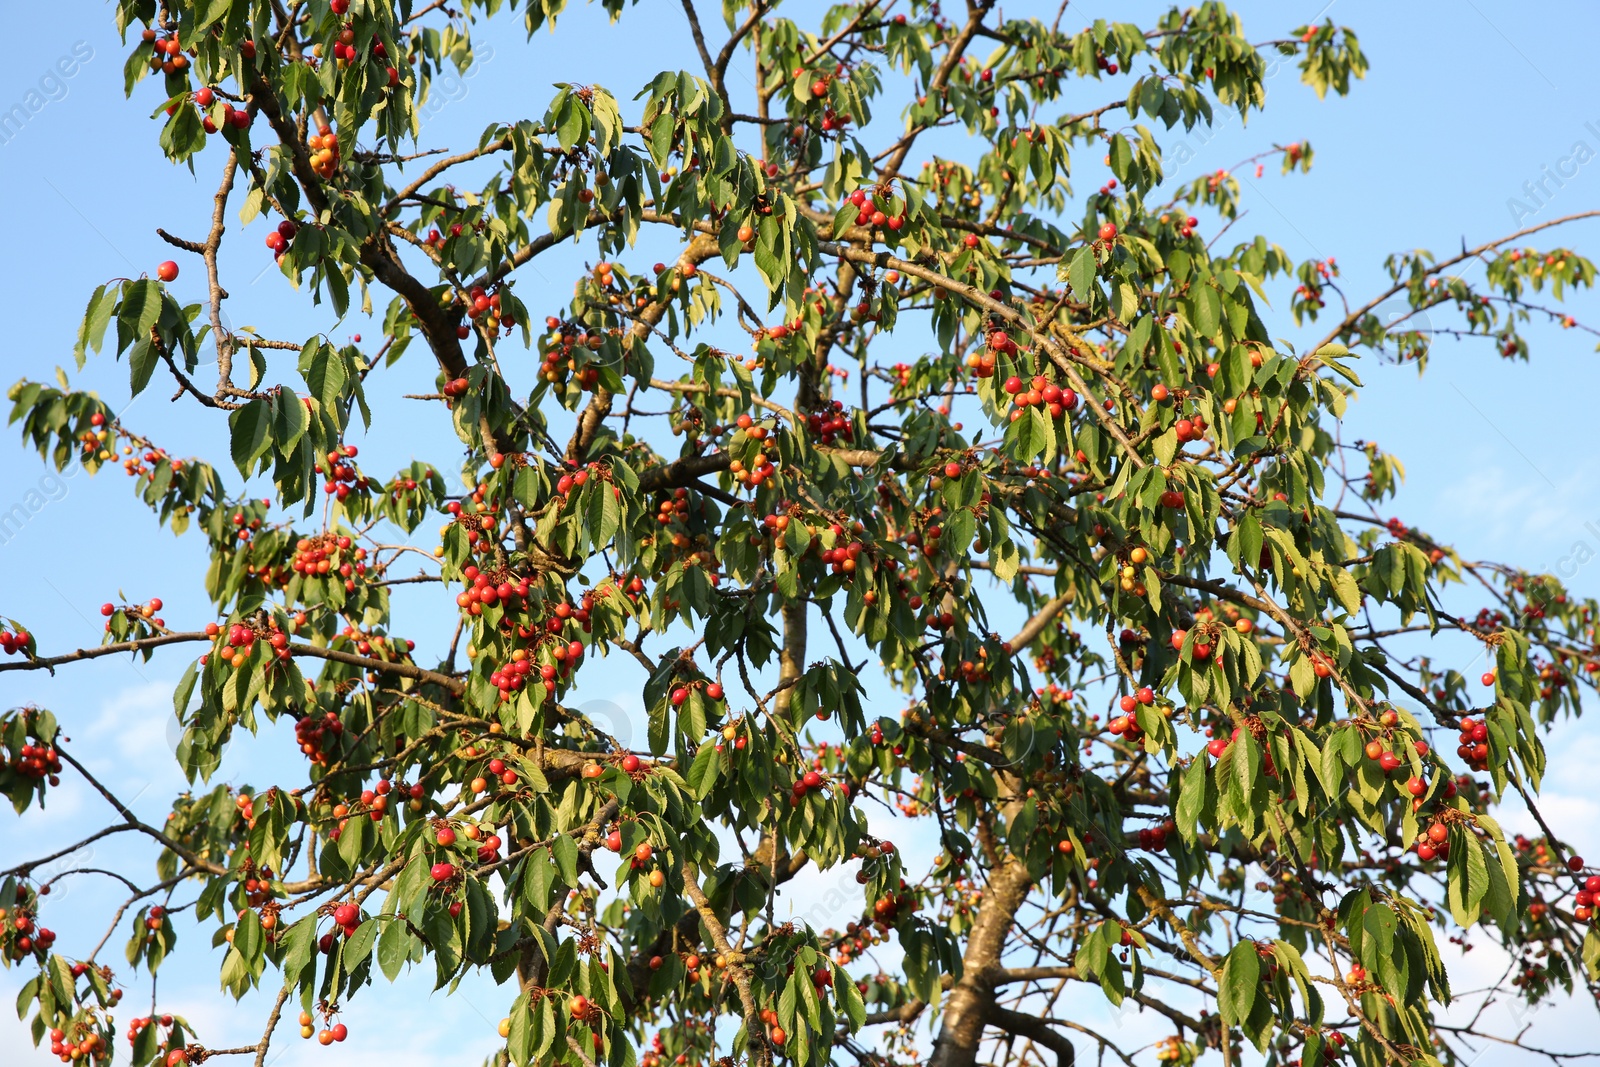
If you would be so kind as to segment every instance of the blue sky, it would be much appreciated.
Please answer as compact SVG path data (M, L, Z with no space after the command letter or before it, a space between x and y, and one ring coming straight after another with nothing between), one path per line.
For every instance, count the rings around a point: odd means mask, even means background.
M1317 153L1312 174L1287 178L1241 170L1247 213L1224 240L1263 232L1297 258L1334 256L1355 299L1379 288L1383 256L1419 246L1446 255L1527 224L1598 206L1600 195L1600 104L1592 95L1592 48L1600 10L1585 3L1455 4L1336 0L1325 15L1358 31L1373 69L1348 98L1319 101L1287 68L1269 82L1269 110L1243 127L1234 116L1207 140L1190 133L1179 180L1227 166L1276 144L1309 138ZM202 156L196 177L166 165L155 145L153 86L122 99L122 55L107 4L69 0L10 12L11 40L28 42L0 72L0 109L46 101L0 144L0 181L11 197L12 254L0 259L0 309L8 328L3 384L70 366L73 332L91 289L112 276L138 276L171 254L153 230L202 235L219 160ZM1440 340L1427 375L1363 360L1367 389L1345 418L1344 439L1374 439L1405 462L1409 478L1391 513L1456 545L1464 555L1553 569L1581 543L1600 554L1600 498L1591 399L1600 385L1591 336L1535 325L1533 364L1505 363L1485 344ZM29 517L0 544L0 614L25 620L48 652L98 643L103 600L162 596L166 618L185 629L208 618L196 545L158 530L115 470L57 480L8 433L0 443L0 513L22 503ZM559 34L524 43L510 19L493 23L480 39L493 45L471 77L440 88L428 144L464 145L490 122L541 113L556 81L601 82L625 101L660 68L694 65L676 4L653 4L609 28L597 9L576 8ZM146 818L158 820L181 781L169 758L170 689L185 663L178 653L142 663L100 661L57 676L0 674L0 700L46 704L62 717L79 753ZM481 985L469 996L428 998L427 982L407 978L357 998L345 1013L353 1039L338 1051L343 1064L410 1064L488 1053L509 996ZM298 341L316 332L381 334L374 322L335 322L271 270L261 222L239 234L235 216L222 260L231 324ZM189 1015L212 1045L253 1041L266 1005L230 1006L214 994L217 958L193 935L162 977L159 1004ZM1588 773L1600 755L1600 736L1591 720L1557 727L1544 808L1591 857L1600 856L1600 812ZM96 795L68 780L43 818L0 817L0 866L73 840L109 815ZM170 404L159 380L124 416L176 454L202 454L226 464L225 423L188 402ZM390 417L359 442L369 469L381 472L417 456L449 468L459 451L447 427ZM88 951L117 901L103 878L79 876L50 919L67 953ZM585 248L557 252L519 280L530 308L564 300ZM265 768L289 767L290 742L282 735L234 745L220 776L260 782ZM1319 16L1318 3L1240 2L1252 38L1266 40ZM1595 1047L1593 1013L1553 1008L1532 1019L1543 1043L1564 1049ZM420 350L368 386L376 407L432 385ZM101 357L74 379L120 405L127 397L126 367ZM626 669L602 671L585 696L637 710L637 680ZM1064 26L1099 17L1147 20L1158 4L1100 2L1071 4ZM447 621L397 597L401 628L424 645L447 638ZM1109 1014L1096 993L1074 1003L1075 1017L1140 1035L1144 1021ZM308 1064L328 1055L282 1028L272 1063ZM1534 240L1600 254L1600 221ZM149 853L109 845L77 865L141 867ZM796 897L825 910L835 873L801 885ZM1482 946L1463 961L1464 974L1490 976L1496 951ZM1084 88L1068 105L1104 103L1126 84ZM1600 566L1568 575L1579 594L1600 593ZM1534 199L1524 189L1559 168L1572 175ZM1600 300L1583 293L1573 307L1579 318L1600 323ZM1274 333L1303 344L1313 337L1275 314ZM198 297L197 267L186 262L179 294ZM1007 5L1007 12L1054 14L1054 3ZM1080 191L1101 182L1083 153ZM15 972L0 972L0 1001L19 983ZM3 1048L19 1032L0 1011ZM143 980L129 983L132 1006L149 993ZM396 1027L393 1012L404 1005L412 1026ZM116 960L125 930L105 950Z

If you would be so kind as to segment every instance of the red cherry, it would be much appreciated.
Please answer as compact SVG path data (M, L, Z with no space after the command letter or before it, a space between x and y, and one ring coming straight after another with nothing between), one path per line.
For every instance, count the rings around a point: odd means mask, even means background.
M448 862L441 862L433 865L431 869L431 875L434 881L439 882L443 882L450 879L455 875L456 869L454 865Z
M176 279L179 273L179 267L174 261L168 260L158 265L157 270L157 276L163 282L171 282Z
M1572 855L1566 861L1568 869L1573 872L1579 872L1584 868L1585 864L1583 858L1577 855Z
M1105 241L1111 241L1117 236L1118 230L1115 224L1111 222L1105 222L1099 229L1099 237Z

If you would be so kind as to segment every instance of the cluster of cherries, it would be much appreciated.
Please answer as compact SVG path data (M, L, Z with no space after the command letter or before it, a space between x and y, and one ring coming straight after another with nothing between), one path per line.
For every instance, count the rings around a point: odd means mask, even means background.
M1107 725L1108 732L1122 737L1124 741L1134 744L1142 740L1143 734L1135 716L1139 706L1153 706L1155 699L1154 690L1147 686L1139 688L1134 694L1121 697L1119 701L1120 714L1110 719Z
M238 669L243 668L248 660L257 639L261 636L251 627L242 623L233 623L228 628L224 643L216 650L219 660ZM272 630L266 637L278 660L288 660L291 654L288 635L280 630ZM206 628L207 636L215 638L221 634L221 627L215 623L209 623ZM209 653L202 657L202 664L209 660Z
M1021 417L1022 409L1033 406L1044 406L1051 418L1058 418L1076 408L1078 400L1077 394L1070 388L1064 388L1050 381L1044 375L1036 375L1027 383L1020 376L1012 376L1003 383L1003 391L1013 397L1014 407L1008 417L1012 422Z
M1600 875L1591 875L1586 878L1581 889L1574 896L1574 918L1580 922L1588 922L1594 917L1597 902L1600 902Z
M278 223L277 227L266 235L265 244L274 255L275 260L280 260L298 231L298 225L292 220L286 218Z
M475 285L469 289L463 305L473 322L491 331L499 329L502 325L509 329L515 324L515 316L508 312L502 313L502 293L497 289L491 292L480 286ZM466 323L457 326L458 339L465 339L471 336L472 326Z
M858 188L847 197L847 202L858 208L858 221L875 229L887 229L894 232L900 231L905 224L906 218L903 211L894 216L887 215L884 209L891 207L888 195L865 188Z
M26 651L30 636L25 630L9 631L0 629L0 648L7 654L13 654Z
M1175 821L1168 819L1153 827L1142 828L1137 831L1138 848L1155 852L1165 851L1167 835L1175 829Z
M17 757L10 764L14 771L23 777L36 779L48 777L50 786L59 785L59 775L62 769L59 754L53 746L47 745L37 739L26 741L19 749Z
M354 445L341 445L337 450L326 453L326 466L319 466L318 473L325 478L324 493L338 496L339 501L346 499L352 491L362 488L370 488L374 485L358 474L354 464L347 462L357 456L358 448Z
M1173 425L1174 433L1180 443L1202 439L1208 426L1204 418L1199 413L1179 418ZM1172 393L1164 383L1157 383L1151 390L1151 399L1156 403L1163 403L1171 397Z
M126 1037L130 1045L135 1043L140 1033L155 1024L165 1029L171 1028L174 1024L174 1018L170 1015L157 1016L137 1017L133 1018L126 1033ZM55 1041L54 1032L51 1039Z
M1425 862L1448 856L1448 847L1449 829L1447 823L1436 819L1417 837L1414 847L1419 859Z
M326 750L326 740L330 735L336 739L343 731L343 724L336 712L328 711L319 716L307 716L298 720L295 725L295 740L301 752L307 756L312 764L325 764L329 762L329 756Z
M20 960L36 952L42 955L48 953L55 940L56 935L51 929L37 926L31 912L18 907L5 922L4 933L11 935L7 955L14 960ZM19 900L24 896L24 892L19 886L18 893Z
M348 1036L347 1026L341 1022L326 1026L319 1031L315 1031L313 1015L303 1010L298 1017L302 1039L310 1039L315 1035L320 1045L326 1046L336 1042L343 1042ZM336 4L347 0L333 0Z
M209 112L216 98L215 91L209 87L201 87L192 94L191 100L200 109L202 126L207 134L216 134L223 126L241 130L249 128L252 122L252 116L248 109L235 109L231 103L225 101L222 105L222 126L218 124ZM174 104L168 110L169 115L174 113L178 105Z
M164 621L156 614L163 609L163 601L159 598L153 598L142 605L126 605L121 609L126 617L133 622L147 621L157 628L164 628ZM101 605L100 613L109 619L119 609L112 603L108 602ZM110 632L112 625L108 622L104 625L105 632Z
M1457 754L1466 761L1471 770L1482 772L1487 769L1489 750L1487 743L1488 729L1485 721L1468 716L1461 719ZM1492 672L1485 674L1486 684L1493 684Z
M539 374L545 380L552 383L563 383L570 374L575 374L577 384L584 390L592 390L599 382L599 367L581 365L581 357L586 353L598 351L604 343L604 333L594 330L588 330L579 324L562 321L558 316L546 316L545 326L550 332L545 340L545 349ZM603 286L613 280L610 264L602 262L596 270Z
M853 432L849 415L844 414L844 404L840 401L834 400L825 405L822 411L806 414L806 424L809 431L818 437L819 443L825 446L832 444L837 438L849 438Z
M102 1034L92 1030L80 1030L76 1040L69 1038L67 1032L60 1028L52 1028L49 1033L51 1039L50 1052L64 1063L80 1062L97 1060L108 1061L112 1058L112 1050ZM129 1038L131 1042L137 1031L130 1029Z
M165 36L160 35L156 29L148 27L141 31L141 40L152 45L152 54L148 61L149 69L167 74L176 74L188 69L190 63L178 36L175 32Z
M732 460L729 467L730 473L734 480L742 486L753 491L776 474L776 468L764 450L759 455L748 470L741 460Z
M296 553L290 566L297 573L312 576L324 576L334 573L348 579L355 575L364 575L367 569L365 561L367 554L365 548L356 547L352 552L352 540L348 536L327 533L308 538L300 538L296 544ZM348 560L341 558L344 552L351 552Z

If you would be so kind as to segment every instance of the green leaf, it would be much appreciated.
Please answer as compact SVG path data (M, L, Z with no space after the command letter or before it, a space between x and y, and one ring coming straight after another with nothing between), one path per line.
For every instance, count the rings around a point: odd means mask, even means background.
M241 474L248 478L256 461L265 453L270 445L268 432L271 420L271 413L267 401L259 399L249 402L230 414L231 445L230 449L232 457Z
M130 379L130 396L136 396L146 388L160 357L158 352L148 338L142 338L135 342L129 351Z
M310 393L326 411L336 412L343 398L348 379L347 368L343 359L330 347L317 338L312 338L303 346L300 362L300 370Z
M1230 951L1224 962L1218 985L1218 1005L1225 1023L1229 1025L1238 1025L1249 1017L1259 991L1260 963L1254 941L1241 940Z
M92 348L96 353L101 350L105 332L115 306L115 301L107 297L107 285L100 285L92 294L78 332L74 355L77 367L81 370L86 360L86 350Z
M1073 257L1069 271L1069 279L1074 297L1080 301L1088 302L1097 268L1093 247L1085 244Z

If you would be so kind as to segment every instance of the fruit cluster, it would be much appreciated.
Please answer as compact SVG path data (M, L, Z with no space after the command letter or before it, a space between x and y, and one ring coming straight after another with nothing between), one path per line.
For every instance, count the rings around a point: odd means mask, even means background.
M37 779L48 777L52 786L59 784L59 775L62 769L59 755L55 748L35 738L25 741L18 750L17 754L10 764L12 770L24 777Z
M1588 922L1594 918L1596 911L1596 904L1600 902L1600 875L1591 875L1586 878L1581 889L1574 895L1574 918L1580 922Z
M50 1030L50 1052L63 1063L84 1062L109 1062L112 1057L112 1051L103 1034L95 1030L78 1029L76 1038L70 1038L64 1029L55 1028ZM136 1035L136 1031L130 1029L129 1038L131 1042Z
M1007 417L1013 422L1022 415L1022 409L1033 406L1043 406L1052 418L1059 418L1076 408L1078 401L1077 393L1070 388L1064 388L1050 381L1044 375L1036 375L1028 382L1017 376L1010 376L1003 385L1003 390L1013 398L1014 407Z
M1489 750L1487 743L1488 729L1485 721L1468 716L1461 719L1457 754L1466 761L1471 770L1482 772L1487 769ZM1484 684L1492 684L1492 679Z
M813 412L806 415L806 424L809 431L817 437L820 444L824 446L832 445L837 438L849 438L853 432L849 416L844 413L844 407L841 401L835 400L825 405L821 412Z
M901 231L906 221L903 208L893 216L888 215L886 210L894 210L891 198L886 190L870 188L858 188L849 194L846 201L858 209L858 223L877 229L886 228L894 232Z
M14 631L0 630L0 648L7 654L25 653L30 649L31 636L27 631L20 629Z
M277 227L268 233L265 239L265 244L274 255L276 261L281 262L282 257L298 231L298 226L292 219L284 219L278 223Z
M190 62L177 34L173 33L163 36L155 28L146 28L141 33L141 40L152 45L152 53L147 62L151 71L164 73L169 75L176 74L188 69Z
M515 318L508 310L502 314L502 294L498 288L490 292L481 286L472 286L461 301L473 323L491 331L497 330L503 325L509 330L515 323ZM464 323L457 327L458 339L465 339L471 336L471 327Z
M4 915L5 909L0 909L0 921L3 925L0 934L4 941L5 957L16 962L36 953L41 959L49 953L57 935L51 930L37 925L25 891L19 886L18 891L19 906L10 910L10 915Z
M307 147L310 151L309 163L312 169L324 180L330 180L336 172L339 165L340 151L339 139L329 126L323 125L318 128L318 133L307 138Z
M357 456L358 448L354 445L341 445L337 450L326 453L326 465L318 465L318 474L325 478L324 493L336 495L339 500L345 500L352 491L362 488L372 488L376 486L358 474L353 463L347 462Z
M578 324L564 322L556 316L548 316L544 323L550 332L543 340L543 354L539 374L545 381L555 384L565 383L571 375L582 390L591 392L599 382L600 371L598 366L585 363L586 355L600 350L606 341L604 331L586 329ZM608 271L602 277L608 282L612 276ZM602 263L601 268L609 268L608 264Z

